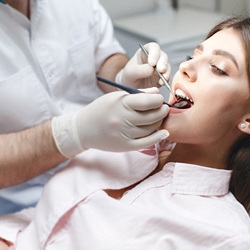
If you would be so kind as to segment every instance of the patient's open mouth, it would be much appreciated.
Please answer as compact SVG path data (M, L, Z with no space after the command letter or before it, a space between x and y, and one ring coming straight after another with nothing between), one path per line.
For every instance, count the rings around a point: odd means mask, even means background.
M176 89L175 93L176 101L173 105L176 107L178 107L182 109L186 109L191 107L194 103L192 99L191 99L180 89Z

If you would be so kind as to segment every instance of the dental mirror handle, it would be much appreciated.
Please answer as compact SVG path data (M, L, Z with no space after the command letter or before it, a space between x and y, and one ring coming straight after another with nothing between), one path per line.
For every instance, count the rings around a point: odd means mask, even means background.
M134 88L119 84L115 82L113 82L104 78L97 76L97 79L102 82L115 87L125 91L131 94L144 93L146 92L144 92ZM170 107L174 107L166 102L163 102L163 104L165 104L169 106Z

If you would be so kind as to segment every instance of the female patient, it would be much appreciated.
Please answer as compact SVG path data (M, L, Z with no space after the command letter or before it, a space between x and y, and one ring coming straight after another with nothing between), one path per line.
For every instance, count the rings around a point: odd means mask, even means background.
M176 144L170 153L161 149L164 145L157 146L154 150L148 150L147 158L137 159L128 156L122 159L120 154L101 152L96 150L85 152L77 159L79 167L69 168L57 174L46 187L42 198L35 211L33 219L18 235L15 245L17 249L86 249L90 250L165 249L200 249L250 249L250 222L248 213L250 209L250 163L250 18L231 18L216 26L202 43L196 47L193 53L179 68L173 79L172 86L179 100L186 99L190 107L186 109L170 109L170 113L162 126L170 132L169 140ZM132 173L115 165L125 166L128 162L134 166ZM176 103L172 96L170 104Z

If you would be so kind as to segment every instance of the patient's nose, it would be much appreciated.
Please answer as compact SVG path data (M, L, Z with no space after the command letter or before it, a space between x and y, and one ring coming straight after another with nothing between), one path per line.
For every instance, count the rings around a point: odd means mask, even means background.
M182 62L179 67L179 71L180 71L182 75L190 81L192 81L190 82L196 81L197 76L194 63L193 63L190 61L184 61L186 62Z

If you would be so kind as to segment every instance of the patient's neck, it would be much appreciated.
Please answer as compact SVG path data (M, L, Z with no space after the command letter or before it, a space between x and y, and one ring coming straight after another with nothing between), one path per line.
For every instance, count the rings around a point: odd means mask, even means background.
M226 169L226 161L228 149L228 147L224 149L222 148L218 149L215 145L207 145L205 146L197 145L177 144L171 153L166 159L165 157L165 164L168 162L179 162L198 165L214 168L222 169Z

